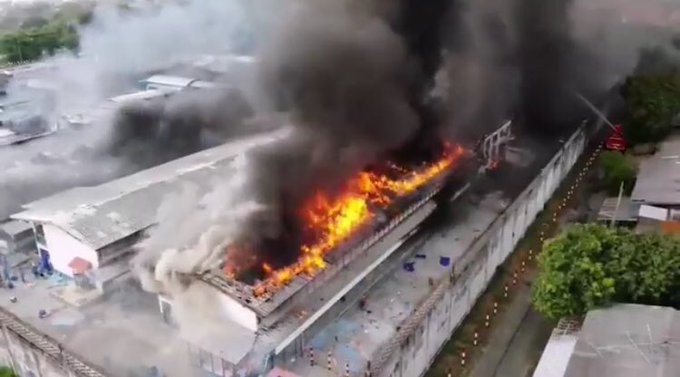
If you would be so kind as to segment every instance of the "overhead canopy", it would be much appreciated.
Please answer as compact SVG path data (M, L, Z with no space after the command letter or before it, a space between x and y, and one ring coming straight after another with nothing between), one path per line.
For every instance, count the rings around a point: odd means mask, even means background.
M74 257L68 265L69 268L71 268L74 274L83 274L92 269L92 263L80 257Z
M267 374L267 377L300 377L300 376L292 372L276 367Z

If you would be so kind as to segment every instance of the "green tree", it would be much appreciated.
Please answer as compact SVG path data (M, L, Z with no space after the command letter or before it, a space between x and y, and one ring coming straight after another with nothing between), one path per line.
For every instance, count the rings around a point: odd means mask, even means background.
M11 368L7 367L0 367L0 377L17 377L17 376Z
M680 72L677 68L669 69L669 72L638 75L628 78L624 87L623 93L627 106L627 112L625 124L626 139L633 144L659 141L666 137L671 130L671 121L680 111Z
M0 53L6 61L13 63L38 60L46 55L52 55L60 50L69 50L76 51L79 45L79 39L77 31L73 25L62 21L58 21L39 27L26 29L13 33L4 35L0 37Z
M654 234L635 234L626 229L610 229L600 225L588 224L571 227L554 239L547 242L539 260L539 273L533 295L533 302L536 309L547 317L556 319L581 315L593 308L606 305L612 302L631 302L647 304L680 306L680 239Z
M604 253L603 242L607 242L609 237L607 231L597 228L576 227L557 238L546 243L544 252L539 259L540 272L534 292L534 305L538 311L551 318L559 318L567 316L574 316L584 312L591 307L598 306L610 301L615 293L613 277L607 275L604 262Z
M613 151L606 151L601 154L600 159L600 165L604 171L603 182L605 188L610 195L618 195L621 183L624 183L624 193L628 194L632 191L637 175L637 170L633 160L619 152Z

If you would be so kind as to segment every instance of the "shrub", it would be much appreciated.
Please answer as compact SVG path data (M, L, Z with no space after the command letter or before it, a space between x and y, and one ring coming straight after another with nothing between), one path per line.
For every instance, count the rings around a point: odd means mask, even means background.
M611 195L618 195L621 183L624 185L624 194L630 194L636 181L637 169L632 159L619 152L613 151L606 151L601 154L600 159L600 165L603 170L603 182L605 190Z

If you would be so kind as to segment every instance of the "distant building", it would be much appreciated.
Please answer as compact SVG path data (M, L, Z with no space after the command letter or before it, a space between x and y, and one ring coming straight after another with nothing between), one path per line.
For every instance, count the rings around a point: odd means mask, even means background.
M118 104L112 101L107 101L102 104L86 111L78 111L62 114L58 120L59 128L67 128L72 127L76 128L80 127L89 126L97 122L108 120L113 115L118 106Z
M151 100L159 98L167 97L174 94L174 90L166 88L157 88L153 89L148 89L141 91L125 94L114 97L108 99L108 101L117 104L125 104L134 102L138 101L142 101Z
M230 55L205 55L188 62L190 66L210 73L215 75L222 76L232 74L237 75L244 72L253 70L257 63L257 59L253 56L241 55Z
M680 134L673 134L664 141L660 143L658 151L653 155L641 161L637 180L631 196L632 201L637 203L668 208L680 207L680 168Z
M162 75L155 75L139 82L144 85L146 90L166 90L166 89L179 91L189 86L196 79L176 76Z
M680 312L669 307L663 307L632 304L619 304L609 308L589 311L581 327L574 322L561 321L553 333L534 372L533 377L634 377L647 376L664 377L679 376L680 366Z
M680 133L674 133L661 143L656 153L640 161L638 177L630 198L631 205L638 208L638 218L639 226L646 228L655 228L661 223L668 221L680 221Z
M637 223L640 209L640 205L632 202L629 197L622 197L619 201L619 197L607 197L604 201L598 213L597 221L602 222L610 223L614 219L616 224L623 225L629 225L633 226Z
M12 76L10 72L6 71L0 71L0 95L5 95L6 93L6 88L10 81Z
M205 183L225 169L231 169L232 160L252 147L272 140L277 133L267 133L248 137L207 150L119 179L98 186L74 188L23 206L24 211L10 216L14 219L30 222L35 230L37 247L44 263L48 263L59 273L74 280L84 287L95 287L103 291L106 285L128 270L116 266L116 262L130 255L132 248L139 240L145 230L155 224L157 211L166 195L174 192L190 182L205 189Z
M31 224L22 221L11 220L0 223L0 253L6 254L17 253L30 253L36 251L35 246L33 230Z
M179 91L189 89L198 89L213 88L219 86L216 84L208 81L204 81L196 79L177 76L161 75L154 75L140 82L147 91L153 90L172 91Z

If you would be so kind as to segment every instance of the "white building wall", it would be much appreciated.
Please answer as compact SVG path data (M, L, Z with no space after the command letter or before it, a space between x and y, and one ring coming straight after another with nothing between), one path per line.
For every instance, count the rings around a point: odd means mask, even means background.
M93 269L97 269L99 266L98 256L95 250L64 231L51 224L43 224L43 229L45 237L47 249L50 255L50 260L55 270L68 276L73 277L72 269L67 266L75 257L79 257L89 261L92 265Z
M563 150L548 163L541 173L490 228L486 235L478 240L466 253L473 253L476 258L462 257L461 262L471 264L467 266L456 265L454 284L447 281L439 283L447 286L445 293L434 305L404 344L396 347L394 352L381 367L378 375L382 377L416 377L424 375L439 351L472 308L479 296L483 292L498 266L512 253L516 245L575 162L584 149L586 140L584 135L579 129L565 145Z
M251 331L256 332L258 329L258 322L256 314L251 310L225 294L217 294L220 307L225 314L236 323Z
M191 291L186 293L184 299L193 295L194 298L201 298L195 302L209 302L214 303L215 312L210 313L211 316L218 316L218 318L222 318L226 321L231 321L255 333L258 329L258 321L256 313L220 291L214 287L202 281L197 281L189 287ZM158 295L159 306L161 313L165 312L163 304L169 305L171 309L174 304L173 299L162 295ZM191 301L186 301L185 305L194 303Z
M48 357L42 352L38 350L31 344L22 337L3 326L0 332L0 345L6 364L2 365L11 367L19 377L76 377L75 373L60 365L53 359ZM5 359L9 356L9 360Z

